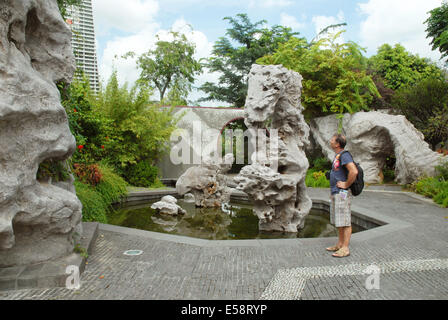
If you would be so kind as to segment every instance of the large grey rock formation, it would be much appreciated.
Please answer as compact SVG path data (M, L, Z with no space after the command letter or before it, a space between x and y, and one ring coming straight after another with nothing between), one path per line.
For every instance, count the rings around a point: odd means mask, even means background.
M371 112L359 112L352 115L348 114L343 115L342 132L347 138L346 150L350 151L357 162L359 162L364 171L364 180L368 183L377 183L382 182L382 171L387 157L394 154L396 158L395 173L395 180L401 184L412 183L423 175L435 175L434 167L444 160L440 154L433 152L424 140L424 136L402 115L393 115L382 112L373 111ZM321 147L324 154L331 162L334 157L334 151L330 148L329 141L338 128L338 120L335 115L328 116L314 119L310 125L312 134L317 144ZM444 161L448 160L446 156Z
M203 207L207 208L212 207L221 207L222 204L230 201L231 188L228 187L225 173L230 170L234 159L233 154L227 154L224 158L217 161L210 159L206 159L202 165L189 168L178 180L176 184L177 194L184 195L190 192L194 195L195 203L196 207Z
M60 14L55 0L2 0L0 7L0 253L0 267L35 263L64 256L73 252L73 238L75 229L81 222L81 204L74 193L70 181L56 185L36 181L36 174L40 163L47 159L62 160L71 156L75 149L75 140L69 130L67 116L60 102L60 95L55 83L61 80L70 81L75 69L74 58L71 45L71 33Z
M302 115L303 108L300 101L302 77L298 73L279 66L267 66L253 65L250 71L248 93L245 106L246 117L245 122L248 128L254 130L263 129L267 121L271 120L270 137L266 139L268 147L264 150L260 150L259 145L252 159L255 163L244 167L234 179L237 184L237 188L245 192L254 203L254 212L259 218L259 230L271 231L296 232L304 226L304 220L311 208L312 203L306 192L305 177L309 164L304 151L305 147L308 143L309 129ZM278 135L278 151L274 147L276 141L272 140L276 131Z

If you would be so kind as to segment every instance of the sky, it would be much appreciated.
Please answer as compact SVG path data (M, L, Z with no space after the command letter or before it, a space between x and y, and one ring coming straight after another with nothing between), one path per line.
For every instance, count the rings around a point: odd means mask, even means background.
M399 43L412 53L438 62L441 56L439 52L431 50L430 41L426 36L424 21L429 17L428 11L441 5L443 0L218 0L92 0L95 28L99 73L103 82L107 81L115 67L120 83L132 85L139 75L135 59L121 59L122 55L129 51L134 51L137 56L155 47L156 35L162 40L170 40L169 30L184 32L190 42L196 43L196 59L210 57L214 43L221 37L226 36L226 29L231 27L224 17L234 17L239 13L246 13L252 23L266 19L268 27L279 25L287 26L310 41L317 33L328 25L343 22L347 23L342 40L356 42L366 49L366 57L375 54L378 47L385 43L394 44ZM219 75L205 71L198 78L193 86L198 87L206 81L217 82ZM187 99L194 102L205 94L194 89ZM222 106L227 104L217 101L201 102L202 106Z

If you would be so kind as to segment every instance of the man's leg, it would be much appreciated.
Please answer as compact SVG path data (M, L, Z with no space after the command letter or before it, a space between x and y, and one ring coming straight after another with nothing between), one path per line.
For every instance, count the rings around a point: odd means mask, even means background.
M340 249L343 245L344 247L345 232L344 227L340 227L336 229L338 229L338 235L339 233L338 239L338 243L337 245Z
M335 214L335 198L332 194L332 196L330 196L330 223L333 225L335 225L336 221ZM327 251L336 251L342 246L343 240L343 234L341 228L337 228L338 232L338 241L336 245L331 247L326 248Z
M343 230L341 230L343 235L343 239L341 245L341 247L347 248L348 249L350 242L350 240L352 232L352 227L351 226L347 227L341 228Z
M338 229L341 241L340 246L341 249L334 253L333 256L338 257L344 257L350 255L349 248L350 240L352 232L351 221L351 191L346 198L337 198L336 205L337 211L335 216L340 218L340 224L345 226Z

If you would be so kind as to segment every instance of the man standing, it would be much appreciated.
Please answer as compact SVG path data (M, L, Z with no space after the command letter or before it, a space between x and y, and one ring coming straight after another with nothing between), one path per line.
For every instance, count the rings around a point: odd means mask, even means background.
M343 152L346 145L346 137L340 134L335 134L330 141L331 147L336 154L334 158L330 175L330 187L331 191L330 202L330 218L331 222L338 230L338 243L332 247L326 248L327 251L332 251L334 257L346 257L350 255L349 248L350 237L352 233L351 220L351 203L353 196L349 188L356 179L358 171L349 152Z

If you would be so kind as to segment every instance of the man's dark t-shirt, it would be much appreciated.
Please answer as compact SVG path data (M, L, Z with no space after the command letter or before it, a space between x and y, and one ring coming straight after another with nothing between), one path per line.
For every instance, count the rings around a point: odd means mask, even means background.
M338 194L341 189L337 187L337 182L340 181L345 182L347 179L347 175L348 171L344 168L342 167L349 163L354 162L349 152L347 152L341 151L342 155L341 155L338 160L337 154L335 157L333 161L332 168L330 174L330 184L331 194Z

